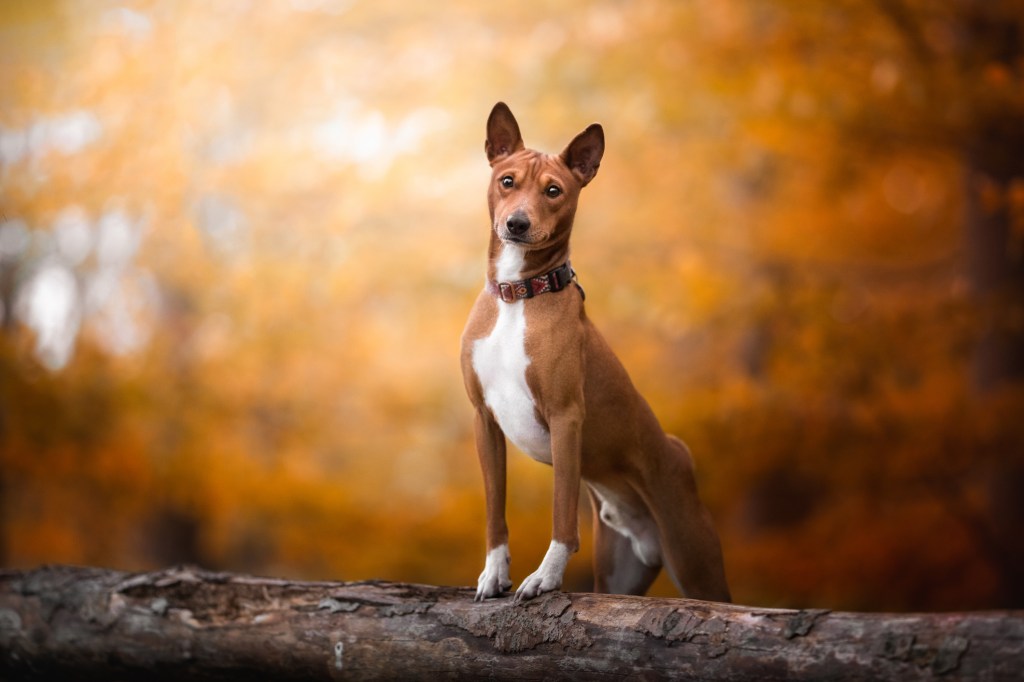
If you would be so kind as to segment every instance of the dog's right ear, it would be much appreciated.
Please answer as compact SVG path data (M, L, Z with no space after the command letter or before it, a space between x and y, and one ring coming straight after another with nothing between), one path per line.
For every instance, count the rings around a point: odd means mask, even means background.
M506 104L502 102L498 102L491 111L487 123L487 137L485 143L485 150L489 163L493 166L496 161L524 148L524 146L519 127L512 113Z

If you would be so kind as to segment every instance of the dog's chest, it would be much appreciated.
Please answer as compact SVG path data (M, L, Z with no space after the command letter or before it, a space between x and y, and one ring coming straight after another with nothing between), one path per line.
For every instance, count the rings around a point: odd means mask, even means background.
M473 348L473 367L482 388L485 401L505 435L521 450L535 460L551 464L550 436L548 430L537 420L534 397L526 381L526 371L530 361L525 349L526 321L524 301L519 301L511 304L499 303L497 320L490 334L476 341Z

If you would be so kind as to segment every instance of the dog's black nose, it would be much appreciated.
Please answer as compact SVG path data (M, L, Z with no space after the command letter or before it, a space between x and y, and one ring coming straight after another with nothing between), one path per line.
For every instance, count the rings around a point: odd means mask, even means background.
M506 226L510 234L515 235L522 235L529 229L531 224L529 219L525 213L520 211L515 211L506 219Z

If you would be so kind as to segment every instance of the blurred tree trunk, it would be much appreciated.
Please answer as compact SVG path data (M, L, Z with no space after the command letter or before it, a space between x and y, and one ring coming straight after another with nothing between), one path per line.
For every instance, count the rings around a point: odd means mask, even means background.
M878 7L901 40L905 63L912 64L921 109L895 126L883 125L890 143L914 139L914 129L935 129L925 142L959 158L963 171L963 272L969 289L975 327L967 343L970 379L976 392L998 398L995 388L1024 385L1024 98L1020 97L1024 56L1024 21L1016 0L966 0L942 4L902 0L875 0ZM1004 434L975 443L974 459L992 464L986 488L987 504L982 508L966 498L968 488L960 478L941 483L934 491L947 501L948 508L970 528L979 551L988 557L997 574L1000 604L1024 606L1024 547L1020 541L1019 521L1024 517L1024 498L1019 494L1024 458L1019 439Z
M992 114L983 120L973 138L966 141L966 234L968 274L977 303L981 326L973 363L974 383L983 392L1004 382L1024 380L1024 226L1018 194L1024 191L1024 117L1012 112Z
M973 87L983 84L986 95L971 103L974 114L961 139L965 172L965 224L966 270L976 311L978 327L971 365L975 389L985 393L1008 383L1020 385L1024 380L1024 111L1019 94L1019 66L1024 60L1024 23L1013 3L988 3L971 0L960 5L960 33L970 59L962 65L961 82ZM1019 442L1001 440L988 445L995 460L1001 462L988 489L991 509L989 522L975 525L982 550L989 555L998 573L1003 604L1024 605L1024 547L1020 541L1020 519L1024 518L1024 500L1019 493L1024 471ZM970 87L963 87L965 96L975 91Z
M960 141L964 150L967 272L979 314L979 333L972 363L974 384L980 391L988 391L1005 382L1024 381L1024 216L1014 204L1016 195L1024 189L1024 112L1014 94L1013 74L1024 57L1024 39L1019 12L1013 10L1013 3L969 1L959 5L959 31L964 59L959 66L960 98L967 99L972 114ZM998 84L1009 78L1008 84Z
M1018 3L995 0L964 0L937 11L938 5L897 0L876 0L878 7L902 40L907 61L915 64L924 105L915 124L888 131L893 140L914 139L914 127L925 130L938 125L938 134L930 139L963 157L964 175L966 271L979 315L979 332L972 360L973 383L983 393L1007 381L1024 381L1024 111L1019 94L1019 66L1024 58L1024 28ZM945 31L952 39L955 58L937 52L927 35ZM937 115L955 109L962 113L951 118Z
M506 598L474 604L471 589L388 583L301 583L179 568L147 574L129 574L93 568L49 567L29 572L0 572L0 679L63 677L70 679L374 679L420 679L426 677L520 679L565 679L630 677L719 680L832 679L912 680L948 674L957 679L1017 679L1024 666L1024 612L884 615L752 608L687 600L553 593L518 606Z

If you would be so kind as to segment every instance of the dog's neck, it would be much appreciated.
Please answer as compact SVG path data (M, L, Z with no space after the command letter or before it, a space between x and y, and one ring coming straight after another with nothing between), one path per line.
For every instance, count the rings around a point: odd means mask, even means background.
M569 258L568 240L538 249L503 242L493 233L490 241L489 254L488 277L491 282L504 282L525 280L545 274L563 265Z

